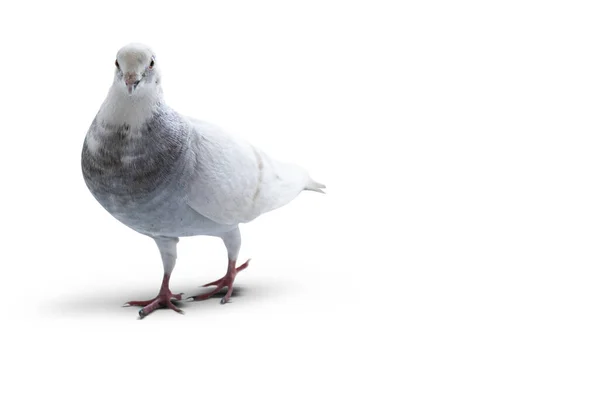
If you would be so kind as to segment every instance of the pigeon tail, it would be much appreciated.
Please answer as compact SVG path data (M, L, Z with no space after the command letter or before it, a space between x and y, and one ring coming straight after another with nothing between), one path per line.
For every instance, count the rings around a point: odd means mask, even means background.
M304 190L308 190L317 192L325 194L325 192L321 189L325 189L326 187L325 185L315 181L313 179L309 178L309 180L304 189Z

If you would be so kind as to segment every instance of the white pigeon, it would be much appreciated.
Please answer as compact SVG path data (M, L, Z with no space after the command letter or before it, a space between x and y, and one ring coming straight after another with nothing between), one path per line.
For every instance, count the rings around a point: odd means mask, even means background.
M207 299L224 287L229 288L220 303L228 303L236 274L247 267L249 260L236 269L236 263L241 243L239 224L249 222L264 213L287 204L303 190L321 191L325 186L311 179L306 171L298 166L277 161L249 143L234 137L213 125L178 114L165 103L162 92L159 65L151 48L141 44L129 44L118 51L115 63L114 80L106 98L87 132L82 151L82 171L87 186L98 202L114 217L136 231L154 239L160 251L164 269L164 276L158 295L153 299L145 301L130 301L124 306L141 306L139 313L141 319L159 307L165 307L181 312L171 301L182 299L182 294L172 294L168 281L176 263L178 237L205 235L221 237L228 253L228 267L225 277L203 286L217 286L212 292L188 298L193 301Z

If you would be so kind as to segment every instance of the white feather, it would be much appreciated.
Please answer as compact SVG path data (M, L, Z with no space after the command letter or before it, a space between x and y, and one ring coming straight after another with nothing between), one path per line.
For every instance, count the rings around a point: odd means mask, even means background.
M199 139L197 143L190 143L197 157L197 177L191 186L187 201L190 206L199 213L221 224L234 224L251 221L261 214L287 204L312 182L306 171L297 165L285 163L275 160L242 139L227 133L215 126L202 121L189 118L190 123Z

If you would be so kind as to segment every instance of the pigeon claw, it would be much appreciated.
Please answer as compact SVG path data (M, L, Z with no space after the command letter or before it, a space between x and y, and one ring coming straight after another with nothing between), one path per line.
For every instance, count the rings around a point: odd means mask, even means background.
M140 320L144 318L154 311L159 308L168 308L181 314L184 312L172 303L172 300L181 300L183 293L174 295L167 290L165 291L161 291L158 296L153 299L141 301L130 301L124 304L123 307L136 306L140 306L142 307L138 312Z
M228 289L226 295L221 299L220 303L225 304L229 302L233 289L233 285L236 275L240 272L248 267L250 259L243 264L239 267L235 269L235 261L229 261L228 271L225 276L217 280L204 285L202 287L212 286L216 286L215 289L207 293L195 296L188 298L194 301L206 300L214 295L219 292L222 288L227 287Z

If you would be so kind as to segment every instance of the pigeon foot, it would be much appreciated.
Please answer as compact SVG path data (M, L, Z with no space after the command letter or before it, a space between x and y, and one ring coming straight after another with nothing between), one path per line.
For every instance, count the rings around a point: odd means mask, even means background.
M215 281L203 285L203 287L216 286L216 288L210 292L188 298L189 300L196 301L205 300L211 297L218 292L224 287L228 287L227 293L221 300L221 304L226 304L229 300L231 296L233 290L233 286L234 280L237 274L249 266L250 259L243 264L239 267L235 269L235 261L229 261L228 270L224 277Z

